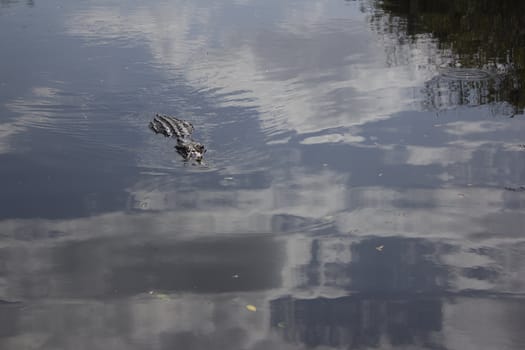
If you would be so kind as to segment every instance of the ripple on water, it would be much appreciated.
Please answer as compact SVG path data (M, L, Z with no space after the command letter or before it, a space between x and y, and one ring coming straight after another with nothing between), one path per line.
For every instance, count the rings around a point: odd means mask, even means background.
M492 75L487 71L481 69L473 68L444 67L441 67L439 70L440 76L445 79L453 80L466 81L473 81L488 80L492 78Z

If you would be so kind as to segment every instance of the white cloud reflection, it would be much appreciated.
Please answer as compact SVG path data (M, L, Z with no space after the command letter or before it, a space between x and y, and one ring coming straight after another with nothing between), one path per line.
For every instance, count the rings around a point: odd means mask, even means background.
M88 111L89 97L81 94L65 93L60 82L55 82L56 87L44 86L35 86L30 89L26 95L9 100L5 104L6 109L17 116L0 124L0 153L14 153L23 151L37 146L35 142L30 142L21 147L15 146L14 142L16 136L31 129L40 129L50 133L59 134L77 137L78 136L82 137L90 142L86 135L89 129L87 115Z
M179 1L174 3L118 10L110 6L99 6L71 17L67 24L70 33L88 40L92 38L98 43L113 40L127 44L146 44L155 59L164 66L167 74L174 69L185 76L188 83L198 89L219 88L221 92L248 97L247 105L257 107L263 129L267 134L275 130L296 132L300 134L335 127L355 125L387 117L397 112L416 107L415 103L420 97L419 87L436 72L428 69L428 57L439 60L436 42L425 38L405 46L385 39L382 46L377 41L378 34L372 31L365 15L359 11L357 4L311 3L298 3L282 9L283 17L275 21L254 10L253 16L241 21L229 21L229 3L202 8L195 2ZM232 103L224 99L223 104L244 105L236 98ZM328 20L333 16L342 16L343 20ZM403 62L396 65L391 62Z
M12 137L26 130L29 127L35 127L48 125L53 120L49 116L49 109L55 106L56 97L60 90L48 87L41 86L33 88L28 97L15 99L6 103L6 108L12 112L18 114L17 118L11 121L0 123L0 153L12 153L15 149L12 144Z

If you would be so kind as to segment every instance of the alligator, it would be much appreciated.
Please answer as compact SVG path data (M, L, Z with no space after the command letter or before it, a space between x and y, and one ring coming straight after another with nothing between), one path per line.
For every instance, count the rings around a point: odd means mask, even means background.
M167 137L174 137L178 140L175 148L180 155L186 160L194 159L198 162L201 162L206 149L204 145L193 140L191 136L193 132L194 128L190 122L171 116L156 114L153 120L150 122L149 127L157 134L162 134Z

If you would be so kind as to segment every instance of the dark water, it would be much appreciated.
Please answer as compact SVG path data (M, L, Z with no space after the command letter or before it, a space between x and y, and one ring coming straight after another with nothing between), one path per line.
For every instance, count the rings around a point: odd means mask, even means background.
M1 0L0 11L0 349L309 349L525 349L525 302L525 120L525 4L519 1L346 1L340 0L196 1L36 1ZM173 148L175 141L153 134L147 126L155 112L177 115L195 124L195 138L207 145L206 165L185 164Z

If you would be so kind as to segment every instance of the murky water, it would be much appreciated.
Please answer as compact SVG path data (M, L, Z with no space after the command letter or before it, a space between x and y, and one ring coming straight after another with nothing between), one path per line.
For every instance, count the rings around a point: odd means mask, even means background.
M524 4L517 1L345 1L341 0L197 1L36 1L0 1L0 349L325 349L525 349L525 147L524 94L525 66ZM195 124L195 137L209 148L204 165L185 163L174 150L175 140L156 136L147 126L156 112L179 116Z

